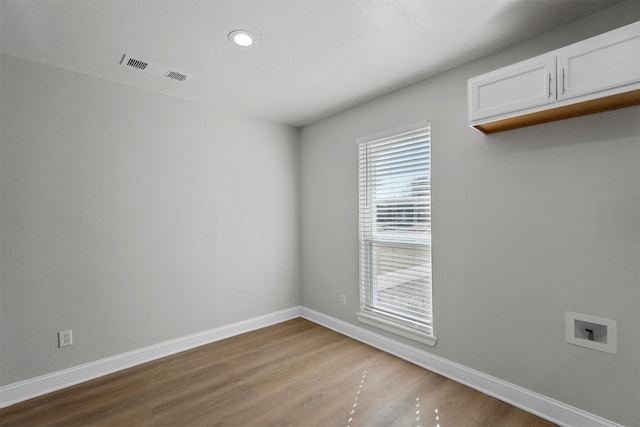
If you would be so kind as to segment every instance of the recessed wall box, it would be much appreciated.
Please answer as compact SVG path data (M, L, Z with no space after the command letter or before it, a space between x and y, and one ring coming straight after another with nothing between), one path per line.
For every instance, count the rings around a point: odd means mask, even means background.
M617 321L573 312L566 312L566 342L573 344L613 354L617 354Z

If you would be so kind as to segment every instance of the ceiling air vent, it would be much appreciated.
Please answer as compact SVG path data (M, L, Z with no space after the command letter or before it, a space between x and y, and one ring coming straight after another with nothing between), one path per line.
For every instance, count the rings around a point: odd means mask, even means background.
M169 71L169 73L165 76L171 79L182 81L186 80L188 78L187 75L174 71Z
M129 60L127 62L127 66L128 66L143 70L147 67L148 63L138 60L137 60L133 58L129 58Z
M150 62L140 58L139 57L135 58L129 55L124 54L120 64L126 67L167 78L171 80L182 82L189 80L192 76L188 74L176 71L166 66Z

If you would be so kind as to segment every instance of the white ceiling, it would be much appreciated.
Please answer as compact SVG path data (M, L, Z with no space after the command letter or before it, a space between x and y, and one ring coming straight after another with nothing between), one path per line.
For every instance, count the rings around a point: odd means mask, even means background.
M496 51L535 35L611 6L619 0L198 0L148 1L120 0L0 0L0 52L110 80L207 104L251 116L296 126L307 124L341 110L445 70ZM125 53L193 75L191 80L181 83L118 65ZM227 42L227 34L236 28L252 31L259 38L253 47L241 49Z

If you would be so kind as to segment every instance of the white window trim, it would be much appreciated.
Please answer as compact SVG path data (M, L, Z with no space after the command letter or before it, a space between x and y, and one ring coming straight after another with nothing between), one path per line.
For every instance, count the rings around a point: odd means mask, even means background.
M356 314L358 321L412 340L430 346L435 346L437 342L437 337L433 335L433 327L428 327L429 331L424 331L387 320L383 317L374 315L360 309ZM403 133L429 125L429 121L422 121L416 123L365 137L358 138L356 142L356 146L372 140L384 138ZM358 286L360 294L360 278ZM358 162L361 160L358 155ZM433 313L432 315L432 323L433 321Z
M420 333L415 329L407 327L388 321L386 321L381 318L359 310L357 317L360 322L379 328L427 345L431 346L435 346L438 338L428 333Z

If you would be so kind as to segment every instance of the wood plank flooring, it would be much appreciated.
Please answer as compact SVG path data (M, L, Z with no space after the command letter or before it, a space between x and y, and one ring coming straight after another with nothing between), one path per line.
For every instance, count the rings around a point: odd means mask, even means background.
M455 382L303 319L299 318L145 364L2 409L0 415L0 426L355 426L423 426L427 427L480 426L554 426L549 422Z

